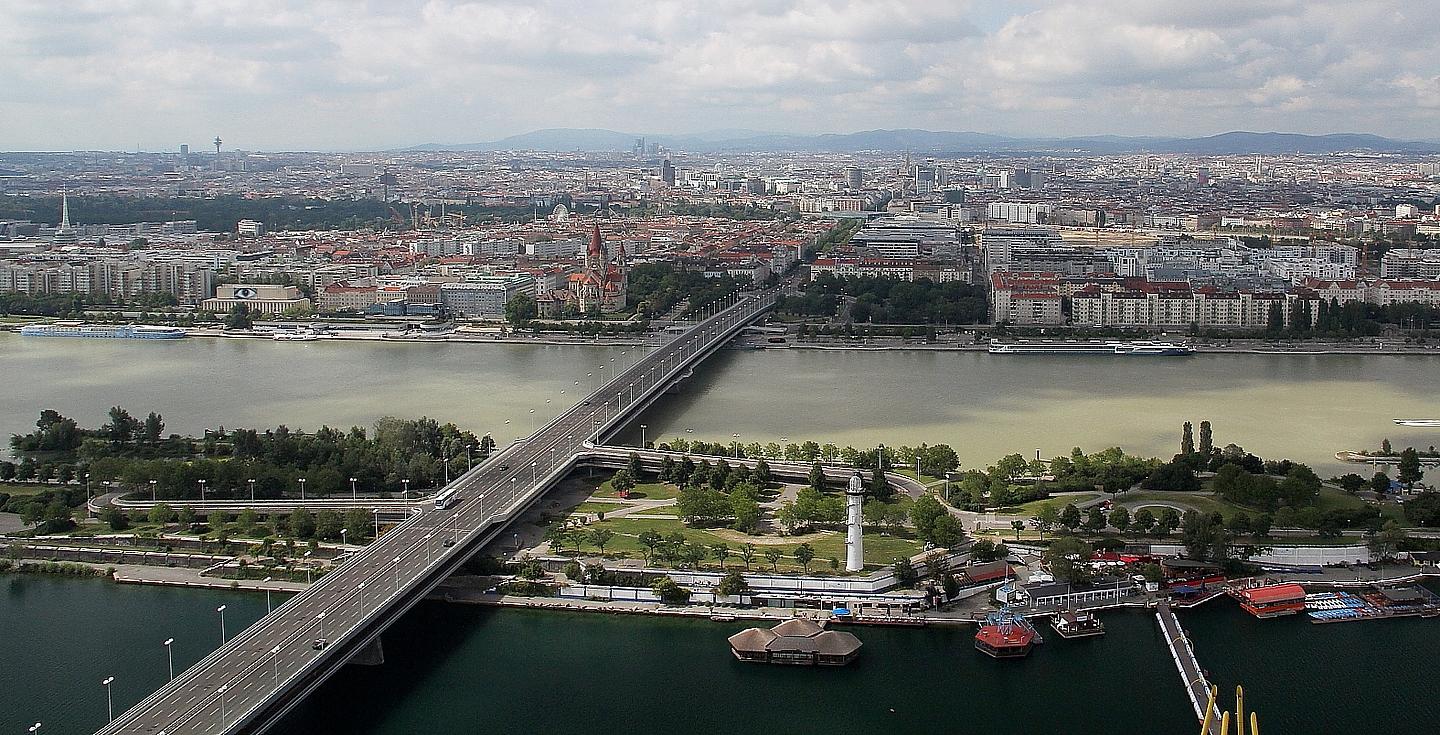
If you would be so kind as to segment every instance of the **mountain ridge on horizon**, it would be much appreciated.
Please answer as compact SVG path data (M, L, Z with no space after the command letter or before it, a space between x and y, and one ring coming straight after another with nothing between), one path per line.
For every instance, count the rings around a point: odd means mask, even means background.
M705 153L776 152L857 152L870 150L920 153L965 152L1184 153L1218 155L1309 153L1316 154L1349 151L1427 153L1440 152L1440 144L1435 141L1405 141L1367 133L1334 133L1320 135L1278 132L1230 131L1201 137L1097 135L1058 137L1019 137L969 131L934 131L919 129L876 129L846 133L792 134L730 129L678 135L633 133L597 128L545 128L485 142L462 144L426 143L402 149L412 151L481 151L628 152L638 137L674 149Z

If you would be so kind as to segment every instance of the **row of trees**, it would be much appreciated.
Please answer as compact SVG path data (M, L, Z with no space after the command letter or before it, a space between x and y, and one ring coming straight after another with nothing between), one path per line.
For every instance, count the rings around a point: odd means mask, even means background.
M879 463L887 470L897 467L914 468L918 465L920 473L935 477L942 477L960 466L958 455L949 444L931 445L924 443L917 446L879 447L872 449L858 449L852 446L840 447L832 443L822 444L812 441L781 443L715 443L678 437L657 445L659 450L715 456L733 456L797 462L822 462L826 464L842 464L861 469L872 469Z
M983 286L957 282L936 283L924 278L914 281L868 276L837 277L827 272L814 277L803 295L778 297L775 308L778 313L800 316L831 317L837 313L841 298L855 299L850 311L851 321L858 322L913 324L971 324L985 321L988 311L986 291Z

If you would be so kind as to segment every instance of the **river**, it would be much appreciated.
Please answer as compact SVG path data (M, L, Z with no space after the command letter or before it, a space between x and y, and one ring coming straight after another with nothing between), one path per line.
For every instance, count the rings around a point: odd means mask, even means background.
M993 661L974 651L969 628L857 629L864 646L857 664L841 669L810 669L744 664L731 659L724 638L745 625L698 620L493 609L426 601L385 633L386 664L344 668L274 730L278 735L468 733L493 729L525 733L766 732L1064 732L1144 735L1193 732L1197 727L1153 617L1142 611L1105 612L1108 636L1081 642L1051 638L1024 661ZM121 586L98 580L0 575L0 620L5 621L5 665L0 667L0 732L20 732L39 719L46 733L84 733L105 721L104 677L113 675L116 712L130 706L166 680L163 640L173 636L177 672L219 643L217 605L224 604L231 633L264 612L264 596L244 593ZM1298 618L1255 621L1226 599L1180 615L1202 662L1229 693L1239 681L1268 733L1406 732L1440 714L1431 692L1440 650L1435 621L1399 620L1318 626Z
M1440 392L1434 391L1440 360L1422 356L1284 355L1210 354L1179 358L990 355L982 352L856 351L725 350L701 366L679 392L663 397L619 438L637 444L642 422L649 440L678 436L715 441L812 441L866 446L946 442L955 447L965 467L982 467L1007 453L1058 455L1078 446L1089 452L1116 445L1142 455L1168 457L1178 450L1181 423L1211 420L1218 447L1233 442L1264 457L1287 457L1310 464L1324 475L1365 469L1333 460L1336 450L1375 447L1386 437L1398 447L1440 445L1440 430L1394 426L1395 417L1440 418ZM505 441L552 417L603 374L634 356L622 348L568 346L354 342L277 343L268 341L195 338L172 342L35 338L0 333L0 372L9 388L0 393L0 434L28 431L41 408L54 408L88 426L100 425L111 405L164 414L170 431L191 432L222 426L367 426L383 415L430 416Z

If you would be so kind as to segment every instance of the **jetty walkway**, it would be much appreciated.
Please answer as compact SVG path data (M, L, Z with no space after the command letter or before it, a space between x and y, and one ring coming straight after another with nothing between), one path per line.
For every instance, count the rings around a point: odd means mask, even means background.
M1180 625L1168 601L1161 601L1157 607L1156 618L1165 637L1166 644L1175 663L1198 720L1204 722L1205 712L1209 699L1211 686L1199 664L1191 644ZM1210 730L1202 735L1220 735L1219 722L1212 720Z

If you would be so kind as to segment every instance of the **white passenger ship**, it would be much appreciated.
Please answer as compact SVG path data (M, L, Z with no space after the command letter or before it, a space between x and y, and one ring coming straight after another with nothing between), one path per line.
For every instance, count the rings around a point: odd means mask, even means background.
M54 322L56 323L26 325L20 329L20 334L26 336L103 338L163 340L184 338L188 336L185 330L177 327L140 325L89 325L78 322Z
M1033 341L997 342L992 340L987 351L992 354L1118 355L1149 356L1173 356L1194 354L1195 350L1192 345L1178 342L1143 341Z

